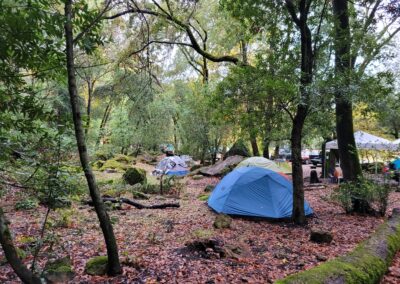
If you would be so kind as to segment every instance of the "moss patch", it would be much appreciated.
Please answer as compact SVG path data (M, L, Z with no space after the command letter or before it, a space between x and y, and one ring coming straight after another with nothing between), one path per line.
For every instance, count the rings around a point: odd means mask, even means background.
M210 194L208 193L203 194L205 193L201 194L197 197L199 199L197 200L203 201L207 201L209 197Z
M104 163L100 169L102 171L106 170L107 169L113 169L117 171L123 171L128 169L129 167L129 166L123 163L121 163L115 160L111 159L104 162Z
M108 257L106 256L98 256L91 259L86 263L85 268L85 272L90 275L104 275L107 273L108 265Z

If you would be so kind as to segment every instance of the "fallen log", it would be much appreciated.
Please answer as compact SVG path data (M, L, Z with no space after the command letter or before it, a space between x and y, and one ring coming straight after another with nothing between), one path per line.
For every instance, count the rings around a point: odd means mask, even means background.
M155 209L174 208L179 208L181 204L177 203L168 203L153 205L144 205L126 198L118 198L106 197L102 197L103 201L104 202L121 203L125 203L135 207L138 209ZM88 205L93 206L93 203L91 200L88 201L83 202Z
M361 243L352 251L345 255L324 263L312 269L294 274L275 282L282 284L319 283L330 284L353 283L379 283L380 279L383 277L391 263L395 254L400 248L400 208L394 209L391 217L384 223L366 240Z

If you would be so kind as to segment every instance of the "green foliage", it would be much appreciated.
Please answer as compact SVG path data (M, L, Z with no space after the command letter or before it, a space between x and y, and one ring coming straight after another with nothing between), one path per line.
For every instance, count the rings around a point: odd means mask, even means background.
M37 199L30 198L26 198L22 200L16 202L15 207L16 210L27 210L34 209L38 207L38 203L39 203Z
M366 211L363 213L368 213L370 207L376 207L380 215L383 216L385 215L388 202L389 192L390 194L391 188L387 185L381 185L366 179L362 179L355 182L350 182L344 183L340 185L339 189L332 194L332 199L340 204L344 208L347 213L351 213L355 210L360 211L360 209L355 209L355 203L360 204L366 208L361 208L361 211Z

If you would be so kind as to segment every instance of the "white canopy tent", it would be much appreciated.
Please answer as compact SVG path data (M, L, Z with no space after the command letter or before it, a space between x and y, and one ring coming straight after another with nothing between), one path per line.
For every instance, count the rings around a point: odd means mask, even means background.
M400 138L397 145L392 142L388 140L368 133L362 131L358 131L354 133L355 142L356 142L357 149L372 150L382 150L393 151L398 149L400 145ZM326 150L333 149L338 149L338 144L337 140L326 143ZM375 161L375 173L377 173L377 165Z
M374 150L387 150L391 151L396 149L396 145L392 142L388 140L368 133L362 131L358 131L354 133L355 142L356 142L357 149ZM336 140L326 143L326 149L338 149L338 145L337 140ZM397 146L399 146L400 144L400 140L398 145Z

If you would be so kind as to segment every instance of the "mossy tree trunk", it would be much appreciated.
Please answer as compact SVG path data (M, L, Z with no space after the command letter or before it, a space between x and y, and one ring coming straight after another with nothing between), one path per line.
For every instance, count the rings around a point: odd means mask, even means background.
M0 207L0 243L3 249L6 258L8 262L11 266L15 273L16 273L23 283L34 284L40 284L41 282L40 278L32 273L28 268L24 265L19 257L13 242L8 226L8 222L5 217L3 210Z
M79 99L77 91L74 61L74 55L72 17L72 0L65 0L65 16L66 20L65 25L66 51L67 64L68 82L68 86L69 92L76 138L80 160L87 182L89 189L104 237L107 249L108 261L108 274L113 275L120 274L122 271L118 254L118 248L112 226L110 220L96 184L95 178L91 168L89 162L84 132L79 105Z
M383 224L372 234L370 238L360 244L351 252L343 256L324 263L312 269L289 276L284 279L274 282L280 284L289 284L293 283L300 284L312 283L316 284L343 283L352 283L356 284L371 283L379 283L381 278L385 274L393 259L396 253L400 248L400 207L393 210L392 216L388 221Z

